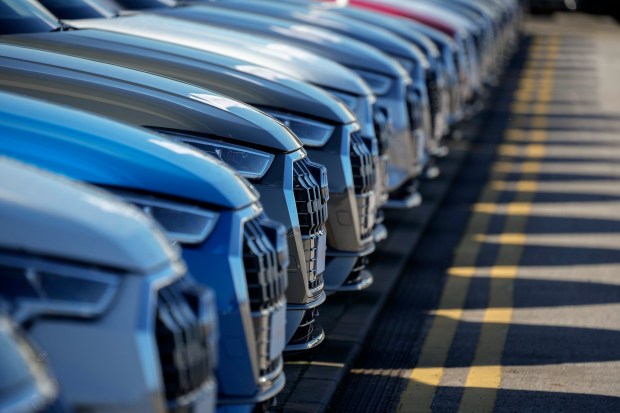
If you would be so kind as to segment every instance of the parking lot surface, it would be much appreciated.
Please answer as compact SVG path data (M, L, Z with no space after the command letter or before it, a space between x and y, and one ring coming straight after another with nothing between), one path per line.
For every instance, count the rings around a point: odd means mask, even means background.
M431 221L361 347L359 357L347 371L327 409L333 412L620 412L620 106L620 27L608 18L577 15L558 15L528 21L522 48L488 102L489 109L481 115L482 128L447 195Z

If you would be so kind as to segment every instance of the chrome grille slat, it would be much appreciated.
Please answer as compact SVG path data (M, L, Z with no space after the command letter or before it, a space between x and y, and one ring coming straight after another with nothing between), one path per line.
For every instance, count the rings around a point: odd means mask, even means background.
M323 274L317 272L319 267L317 260L320 255L318 251L320 237L325 236L325 226L328 215L327 203L329 198L327 172L324 166L312 162L305 158L294 162L293 167L294 174L293 181L293 187L304 250L305 261L308 277L308 287L311 292L321 289L324 283Z
M429 102L431 113L433 132L437 128L436 119L437 116L440 112L442 107L441 96L438 85L438 80L437 78L438 74L434 71L428 71L426 74L426 85L429 97Z
M371 192L375 185L375 179L376 179L371 151L368 147L359 133L358 131L351 134L351 141L350 156L353 169L353 173L355 192L360 195Z
M250 300L251 311L256 311L273 306L286 293L287 279L284 269L288 266L288 262L282 262L283 257L276 248L278 231L275 227L264 225L272 222L263 217L246 222L244 229L244 246L243 251L244 265Z
M208 381L213 379L212 375L216 364L214 350L208 348L209 343L213 343L213 339L209 337L212 333L202 318L205 314L202 295L204 291L196 286L190 286L185 279L176 282L160 290L158 295L155 330L161 367L166 393L166 397L172 407L178 404L178 400L198 390Z
M373 124L378 143L378 148L380 156L386 155L389 147L389 130L388 119L387 114L385 109L381 108L375 106L373 110Z
M351 140L350 157L352 166L355 190L361 234L362 240L371 237L374 226L374 219L376 214L375 205L372 198L376 195L372 192L375 187L376 178L374 162L371 150L358 132L351 133Z
M279 374L272 366L281 364L281 357L270 360L270 340L271 316L278 310L284 310L286 305L285 294L288 280L286 271L288 266L288 253L285 246L285 231L283 226L262 215L245 223L244 230L243 256L254 331L259 373L259 380L270 380Z

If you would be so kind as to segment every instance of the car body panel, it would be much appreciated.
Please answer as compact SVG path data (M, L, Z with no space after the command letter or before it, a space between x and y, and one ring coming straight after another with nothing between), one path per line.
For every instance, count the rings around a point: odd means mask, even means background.
M26 300L18 295L21 290L0 283L0 295L11 302L11 314L43 349L71 407L96 412L110 411L121 408L127 412L165 412L172 401L167 399L154 324L158 313L157 297L160 290L174 288L184 282L184 288L197 288L186 275L184 263L179 260L178 249L170 247L166 238L154 223L137 209L104 192L31 167L9 168L5 162L0 162L0 171L13 179L0 182L0 217L4 223L11 222L11 239L0 238L0 277L14 278L29 271L32 275L55 274L56 280L47 283L59 282L59 274L91 280L116 280L113 296L106 306L91 313L69 307L63 311L49 303L55 295L35 295ZM196 328L217 335L217 327L207 317L213 317L210 301L213 297L208 291L194 289L196 313L185 314L186 328ZM201 406L206 413L214 411L215 383L207 376L202 376L207 380L195 383L201 387L183 401L184 407ZM105 258L110 248L102 248L103 256L98 258L91 250L113 243L125 261L111 262ZM207 334L200 355L211 357L209 351L215 351L213 337ZM140 254L159 257L155 269L151 264L152 257L140 257ZM135 242L143 242L149 249L139 249ZM64 303L71 302L73 297L64 297ZM209 364L215 366L214 358Z
M166 109L162 108L160 115L144 110L138 103L131 106L126 102L117 102L119 108L118 115L126 117L137 123L155 128L181 129L184 124L193 124L205 134L212 136L235 138L237 136L250 137L255 145L271 150L290 152L300 149L302 145L298 138L278 122L245 104L214 92L192 85L141 72L99 62L37 50L6 45L1 45L0 52L4 59L30 61L37 65L45 66L45 71L50 74L55 73L60 79L66 78L69 83L74 77L76 81L92 84L93 88L108 81L106 86L124 90L128 100L137 95L144 100L150 99L184 105L192 115L165 116ZM84 92L80 97L91 101L93 106L113 103L98 95ZM134 113L124 115L125 111ZM94 77L100 78L95 82Z
M321 89L281 73L237 59L164 42L100 30L75 30L64 32L1 36L0 41L17 45L41 49L118 65L151 73L210 89L253 106L272 108L279 110L289 109L292 113L317 118L327 122L349 123L356 120L348 108Z
M217 223L204 242L192 245L183 245L183 254L195 279L216 289L222 340L235 342L234 353L225 347L220 347L220 357L223 367L217 371L220 385L220 401L251 406L272 397L281 390L284 384L284 376L278 368L267 378L259 377L260 371L259 347L255 340L254 322L272 316L267 305L264 316L255 316L250 309L250 298L244 263L247 254L245 236L247 222L257 219L262 213L261 205L254 202L235 209L219 207ZM105 162L110 151L119 152L126 148L133 149L133 160L136 164L147 163L149 158L167 157L170 163L176 162L187 165L188 170L200 170L199 159L203 162L209 157L192 148L158 136L129 127L107 128L112 122L69 108L60 108L44 102L3 94L12 101L23 100L22 109L33 114L40 121L31 123L7 116L1 126L4 139L0 140L0 152L71 177L102 185L103 178L93 179L71 166L80 164L97 166L100 178L108 174L115 176L115 164ZM162 171L152 189L132 185L141 170L137 167L125 168L124 183L119 176L112 187L103 185L131 202L157 195L156 189L165 194L167 187L181 186L183 175L178 178L173 168L167 175ZM211 161L212 169L221 168L221 173L210 174L202 179L217 179L227 192L247 191L248 184L229 168L216 161ZM204 190L197 189L184 195L182 205L198 206L202 208L215 207L215 202L204 203L209 194ZM125 300L121 300L123 308L117 308L118 314L135 314L142 311L143 329L151 330L147 315L153 309L141 310L138 301L130 306ZM90 217L91 226L106 224L105 230L122 240L122 226ZM143 153L137 153L138 145L131 145L132 132L136 139L172 143L172 145L156 145L151 154L149 146L144 146ZM149 252L147 243L131 242L140 240L128 239L118 245L128 250L144 254ZM140 343L127 335L123 355L129 357L140 349ZM83 399L104 399L106 392L92 393L96 387L90 387L79 393ZM92 259L87 253L95 242L82 242L76 251L85 257L81 261ZM145 303L152 300L152 291L142 291L138 279L133 285ZM72 243L55 243L64 255L78 261L73 252L64 251ZM152 373L146 378L153 388L161 387ZM187 162L185 156L197 154L195 162ZM67 119L75 120L73 127L63 127ZM61 351L62 341L53 341L57 352ZM155 198L178 203L179 197L161 199L161 195ZM148 353L137 360L158 366L145 358ZM283 231L279 236L281 246L286 244ZM280 306L285 304L283 295L276 298ZM277 325L274 321L272 328L285 329L284 323ZM270 238L263 240L263 246L272 245ZM93 372L105 365L88 366ZM168 250L168 241L163 236L161 241ZM161 276L149 271L149 277L157 278ZM60 227L50 226L50 235ZM44 336L52 332L45 330L37 333ZM120 136L113 133L106 139L106 133L123 132ZM173 248L174 256L178 259L178 248ZM234 373L225 367L235 365ZM155 254L162 261L166 254ZM137 380L136 376L127 376L127 380ZM49 237L39 237L43 241L50 242ZM143 217L134 207L129 209ZM50 225L59 219L48 219ZM64 359L64 365L74 364ZM150 407L147 411L161 411ZM159 146L166 148L168 152L160 150ZM287 278L283 269L281 277ZM137 366L132 372L141 371ZM133 398L139 395L137 388ZM210 169L208 162L204 169ZM109 143L116 140L115 146ZM95 159L98 152L101 158Z
M110 19L84 19L67 21L76 28L89 28L113 31L179 44L236 58L292 75L317 85L358 95L371 95L370 91L363 81L355 76L351 76L352 72L342 66L309 52L291 47L283 43L251 36L220 28L212 28L206 32L203 25L189 22L179 26L177 19L151 15L133 15Z
M148 12L199 23L204 23L255 34L272 38L302 47L307 50L329 58L347 67L355 67L390 76L406 76L401 67L386 59L384 55L377 50L355 40L318 28L254 14L201 5L190 5L192 6L159 9ZM324 51L333 49L332 53L328 55Z
M38 50L0 44L0 89L18 92L91 111L139 126L147 126L169 132L190 132L194 139L204 139L204 135L209 135L207 114L201 108L204 104L200 101L183 98L178 89L188 88L192 92L205 90L198 87L111 65ZM262 190L274 185L283 196L278 198L266 198L267 212L284 213L287 218L285 222L290 235L292 262L304 262L299 230L299 220L292 187L284 187L283 182L290 183L294 180L292 168L287 170L280 169L280 176L255 182L255 189ZM321 287L311 292L309 288L309 275L302 270L290 273L288 294L291 303L313 308L321 304L325 297ZM286 153L261 146L263 150L275 151L274 162L284 157L305 155L298 139L276 120L254 110L254 115L260 115L281 130L281 136L293 136L287 147L296 150ZM218 139L251 145L255 144L253 129L240 130L231 123L226 134ZM222 104L233 102L248 109L246 105L225 97ZM296 326L291 321L287 337L291 338ZM171 89L160 90L161 81ZM220 118L221 127L227 128L225 122Z

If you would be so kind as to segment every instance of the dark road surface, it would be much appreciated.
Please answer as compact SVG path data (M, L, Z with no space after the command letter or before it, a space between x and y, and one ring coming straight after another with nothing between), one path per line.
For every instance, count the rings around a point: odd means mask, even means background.
M428 412L620 412L620 28L612 21L598 17L561 15L551 19L529 21L523 46L494 94L491 109L484 114L484 128L445 201L435 215L363 347L360 357L349 371L328 411L335 413Z

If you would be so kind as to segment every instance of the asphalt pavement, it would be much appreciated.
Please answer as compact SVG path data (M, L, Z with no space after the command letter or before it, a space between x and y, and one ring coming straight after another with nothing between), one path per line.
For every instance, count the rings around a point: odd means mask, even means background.
M531 19L527 24L522 47L491 97L487 111L479 116L482 128L464 157L427 225L410 227L410 234L421 233L410 256L404 258L402 270L394 281L354 352L342 351L348 362L330 361L339 368L316 379L326 381L334 374L334 390L311 409L304 407L303 400L285 411L375 412L620 412L620 28L615 21L604 17L560 14L550 18ZM396 225L404 233L400 242L407 239L406 225Z

